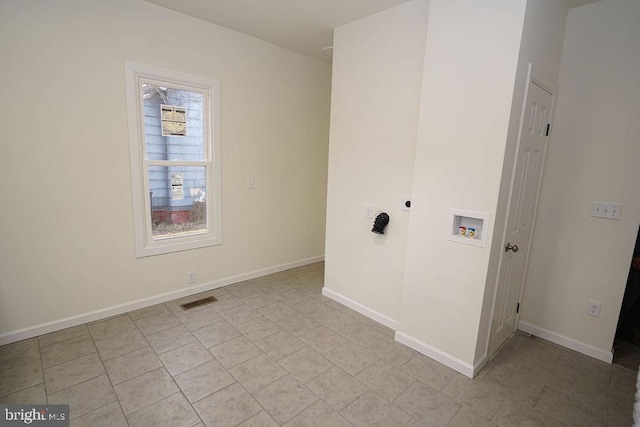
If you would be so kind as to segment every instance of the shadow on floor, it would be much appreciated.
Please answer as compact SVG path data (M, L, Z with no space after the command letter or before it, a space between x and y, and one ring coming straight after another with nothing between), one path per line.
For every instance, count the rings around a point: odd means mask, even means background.
M638 371L640 364L640 346L617 337L614 343L614 353L613 364L629 369L635 372Z

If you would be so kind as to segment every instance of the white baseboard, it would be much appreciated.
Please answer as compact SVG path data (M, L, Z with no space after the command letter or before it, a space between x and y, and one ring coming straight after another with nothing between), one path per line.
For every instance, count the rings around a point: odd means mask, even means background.
M451 355L425 343L410 336L402 332L396 332L395 336L395 340L421 353L426 356L439 362L470 378L473 378L476 369L480 370L481 366L480 364L474 366L463 361Z
M79 325L89 322L95 321L180 298L211 290L232 284L306 265L319 262L324 260L324 256L317 256L297 261L265 268L242 274L205 283L195 286L161 294L106 308L42 324L0 334L0 345L3 345Z
M398 322L381 313L380 313L353 300L331 290L323 286L321 294L365 316L370 318L375 321L396 331L398 327Z
M610 351L606 351L581 342L554 332L536 326L525 322L520 321L518 324L518 329L522 331L562 346L602 361L608 363L612 363L613 357L613 353Z

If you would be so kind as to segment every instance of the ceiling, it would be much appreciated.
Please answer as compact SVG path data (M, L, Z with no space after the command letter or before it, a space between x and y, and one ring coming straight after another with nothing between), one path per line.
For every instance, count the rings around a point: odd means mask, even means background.
M180 0L145 0L152 3L197 18L235 30L275 44L287 49L328 62L330 58L321 53L323 48L333 44L333 29L340 26L409 1L410 0ZM569 8L595 2L599 0L565 0Z
M145 0L151 3L194 17L245 33L293 51L325 61L331 60L322 53L322 48L333 44L333 29L359 19L404 3L409 0L179 0Z

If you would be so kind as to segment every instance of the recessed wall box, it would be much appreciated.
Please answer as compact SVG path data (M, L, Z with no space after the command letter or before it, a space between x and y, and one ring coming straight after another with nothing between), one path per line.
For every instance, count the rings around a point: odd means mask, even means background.
M490 214L481 212L463 210L451 208L451 229L448 233L448 240L460 243L481 247L486 247L489 234L489 222Z

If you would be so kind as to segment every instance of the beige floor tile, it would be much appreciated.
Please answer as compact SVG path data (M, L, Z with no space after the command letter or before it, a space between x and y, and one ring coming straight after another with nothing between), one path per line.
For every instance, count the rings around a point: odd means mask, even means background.
M352 376L348 374L338 367L335 367L306 384L307 387L337 411L340 411L353 402L363 394L369 390L365 385L358 381Z
M248 392L253 393L259 390L286 375L287 371L273 361L270 357L265 354L261 354L230 369L229 372Z
M244 304L242 305L225 310L219 312L219 315L226 321L233 326L237 326L255 319L262 317L259 313L250 307Z
M228 291L231 294L238 298L246 297L260 292L260 289L251 283L247 281L242 282L227 286L224 289Z
M314 320L320 323L326 327L334 331L339 331L349 326L354 325L359 322L348 315L340 311L333 309L330 310L326 311L321 314L314 317Z
M367 349L376 355L381 359L395 367L400 367L416 355L416 351L404 345L394 341L393 338L385 337L367 347Z
M117 399L112 386L106 374L76 385L48 395L48 404L70 404L70 418L73 419L88 413L116 401Z
M632 419L625 418L610 414L606 414L604 422L602 427L632 427L633 423Z
M109 404L71 421L70 425L73 427L128 427L129 425L118 402L114 402Z
M460 374L456 375L441 392L446 396L468 407L480 415L491 420L501 403L506 399L507 395L499 386L486 382L481 382L472 380Z
M412 377L402 372L396 368L382 361L376 361L357 374L355 378L389 401L393 401L409 388L416 380Z
M220 322L193 332L193 334L204 347L210 348L223 343L242 336L234 327L225 322Z
M461 405L444 396L440 393L419 382L416 382L394 401L395 405L399 407L420 421L432 425L446 425L456 415Z
M175 376L193 368L208 362L214 359L210 352L197 341L185 345L159 355L160 359L169 373L173 376Z
M88 334L67 340L60 342L41 348L41 359L43 367L46 368L75 359L82 356L97 352L97 350L92 339Z
M296 312L296 314L290 315L275 322L284 329L295 336L299 336L303 334L321 326L321 325L309 317L301 313Z
M271 416L265 411L261 411L238 426L241 427L279 427L279 424L275 422Z
M562 352L561 350L553 346L548 343L536 338L523 335L517 335L510 343L509 348L519 353L520 357L528 361L534 361L540 364L550 364L558 361Z
M99 341L96 341L95 345L101 358L104 360L108 360L122 355L148 346L148 343L138 330L134 330Z
M36 338L29 339L17 342L0 347L0 370L5 370L13 367L31 362L40 361L40 355L38 341Z
M530 373L512 370L504 365L496 364L486 376L483 381L498 385L505 394L509 395L511 399L520 400L533 408L545 386L543 382L537 380L537 378Z
M352 343L346 343L325 354L328 359L348 373L352 375L356 375L368 366L377 361L379 359L373 353L363 348Z
M328 329L323 326L314 329L299 336L298 339L306 344L310 347L322 354L325 354L330 351L347 342L347 339Z
M311 427L320 426L343 427L352 427L351 423L325 403L321 401L318 401L303 411L285 424L283 425L286 427Z
M498 409L493 419L496 424L502 427L523 426L552 426L562 427L564 424L548 416L546 416L541 412L526 404L515 400L507 399Z
M456 374L454 370L445 366L440 363L421 354L417 354L400 368L403 372L413 377L432 388L438 391L440 391L453 379Z
M302 349L279 360L278 364L288 371L295 378L303 383L307 383L321 374L334 367L333 363L332 363L320 354L308 347Z
M216 359L222 363L227 369L239 364L261 353L262 351L247 339L244 337L240 337L211 348L210 350Z
M330 298L326 297L327 296L322 295L322 288L318 288L305 292L305 293L310 296L314 299L322 303L324 303L330 301Z
M146 340L156 353L160 354L190 343L196 341L196 336L187 330L185 326L181 325L176 327L172 328L147 336Z
M354 343L363 347L367 347L385 338L385 336L360 322L351 324L338 331L339 334Z
M244 303L250 307L255 310L268 305L279 302L278 300L272 296L264 292L260 291L260 292L241 298Z
M240 385L240 384L235 383L201 400L193 405L200 417L207 426L233 426L237 425L259 413L263 409L249 393Z
M135 321L135 324L142 333L142 334L146 336L160 332L181 325L181 323L176 316L169 312L165 312L152 316L143 318Z
M276 294L290 290L290 286L287 284L279 280L275 280L270 282L257 285L261 290L271 295L276 295Z
M557 390L546 386L534 408L568 425L583 426L601 425L604 420L604 415L597 413L594 409L587 407L568 395Z
M41 383L43 382L43 372L41 362L38 360L23 364L19 364L10 368L0 370L0 396L5 396Z
M373 391L368 391L340 413L355 426L370 427L380 427L401 426L409 422L411 418L405 411L390 403Z
M160 314L170 311L166 305L162 304L158 304L148 307L147 307L127 313L130 318L134 321Z
M595 359L591 357L579 354L566 352L562 352L557 362L557 366L561 369L573 373L577 378L579 382L588 382L605 389L609 388L611 381L613 369L612 365Z
M218 323L223 321L223 318L210 308L205 308L205 309L193 312L190 311L183 315L178 318L189 331L194 331L201 328Z
M127 419L131 427L190 427L198 423L200 419L193 408L185 398L182 393L178 392L167 397L140 410L128 415Z
M496 424L489 420L475 413L466 407L462 406L460 409L446 427L496 427Z
M50 394L78 384L106 373L101 360L96 352L88 355L44 370L44 376L47 394Z
M44 384L43 382L34 386L29 387L0 398L0 403L13 405L24 404L48 404Z
M47 402L47 390L52 400L69 400L72 404L72 426L128 426L122 407L127 408L130 424L204 426L189 403L189 396L209 425L275 426L280 425L360 425L409 426L440 425L456 426L597 425L612 426L631 425L637 373L596 360L538 338L518 332L495 357L490 360L473 381L393 340L395 331L322 295L324 263L317 263L206 292L0 347L0 403L30 404ZM217 302L184 311L178 304L215 295ZM258 404L250 392L269 400L274 417ZM125 403L110 402L114 393Z
M135 330L136 327L132 320L126 315L114 317L103 321L99 321L94 323L90 323L88 326L89 331L95 341L102 340L131 331Z
M494 363L499 364L508 368L512 370L517 371L522 370L524 366L529 362L522 357L520 353L516 351L509 348L504 348L492 359Z
M299 312L288 305L281 302L276 302L278 303L271 304L258 309L257 311L264 316L274 322L292 315L299 313Z
M305 294L308 298L302 302L297 304L293 305L293 308L302 313L310 317L313 317L331 309L323 303L317 300L312 298L307 294Z
M176 376L175 380L189 401L193 403L205 397L222 389L235 382L235 380L221 364L217 361L213 360Z
M164 368L160 368L131 379L115 386L114 389L125 415L128 415L177 392L179 389L172 378Z
M578 382L578 378L573 372L560 368L557 363L546 363L538 361L529 362L525 367L523 367L521 372L528 374L534 377L538 380L552 387L565 393L572 394L576 389Z
M236 329L251 341L256 341L280 331L281 329L278 325L267 319L261 316L261 317L247 322L237 326Z
M317 401L318 397L291 376L287 375L264 388L254 394L255 398L262 406L274 419L278 423L283 424Z
M37 339L41 348L50 345L54 344L58 342L64 341L81 336L85 335L89 335L89 331L86 324L81 325L46 334L39 336Z
M112 384L115 385L156 369L162 366L161 362L150 347L143 348L103 362L103 363Z
M637 373L628 369L616 366L612 366L612 377L610 387L611 391L615 393L631 394L635 394L636 390Z
M282 358L299 350L305 347L305 344L289 333L285 331L281 331L255 342L257 346L274 360L278 361Z
M282 302L291 306L293 306L307 300L311 299L311 297L302 292L293 289L287 291L275 294L274 297Z

